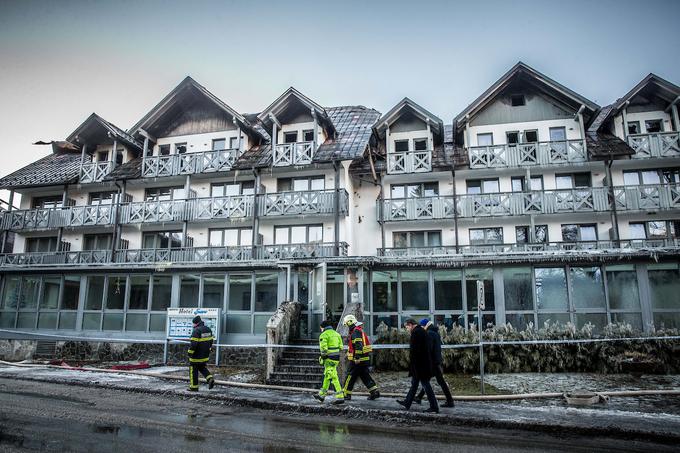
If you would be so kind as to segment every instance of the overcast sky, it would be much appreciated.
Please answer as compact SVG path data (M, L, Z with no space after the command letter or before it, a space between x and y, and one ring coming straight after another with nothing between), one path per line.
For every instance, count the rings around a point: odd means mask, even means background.
M127 130L188 74L239 112L259 112L291 84L324 106L362 104L385 112L406 95L448 122L519 59L602 106L613 102L651 71L680 85L680 39L678 33L680 1L506 1L431 2L427 1L238 1L61 1L0 0L0 131L4 140L0 168L1 177L51 152L48 147L33 146L30 142L65 138L93 111Z

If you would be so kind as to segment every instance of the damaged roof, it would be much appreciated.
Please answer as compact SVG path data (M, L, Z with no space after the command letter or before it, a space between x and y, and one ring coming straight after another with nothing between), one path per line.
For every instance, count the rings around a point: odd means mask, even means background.
M109 141L118 140L139 153L142 149L142 144L125 131L104 119L95 113L93 113L67 137L66 142L84 144L103 143Z
M81 159L80 154L70 153L52 153L0 179L0 187L6 189L25 188L43 186L70 184L77 182L79 176Z

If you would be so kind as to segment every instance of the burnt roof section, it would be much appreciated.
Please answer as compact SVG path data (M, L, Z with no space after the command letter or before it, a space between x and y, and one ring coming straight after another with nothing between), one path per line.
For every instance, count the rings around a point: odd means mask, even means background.
M80 154L69 152L60 152L50 154L0 179L0 187L6 189L25 188L76 183L78 180L80 170L81 158Z
M270 105L257 115L259 121L265 130L271 131L274 121L272 118L273 115L279 123L284 124L303 110L307 112L313 112L320 125L323 127L327 136L331 137L335 134L336 130L335 126L326 109L291 86L283 93Z
M519 77L523 77L543 87L576 105L584 105L593 114L599 109L598 105L541 73L520 61L493 84L467 107L454 118L455 127L460 127L464 122L465 117L469 115L473 116L486 105L512 81Z
M105 176L104 181L125 180L141 178L142 172L143 157L137 157L121 165L116 166L109 174Z
M608 109L605 113L601 112L601 118L596 118L592 123L589 129L601 130L616 115L627 105L633 101L637 96L641 96L649 100L654 97L658 98L669 104L675 103L680 95L680 87L652 73L650 73L626 94L611 105L604 108L602 110Z
M256 140L264 138L261 134L246 117L236 111L193 79L188 76L179 84L130 129L131 133L137 136L143 135L143 131L154 136L155 128L162 128L171 122L197 102L201 101L207 102L234 119L245 133Z
M443 123L441 119L424 108L407 97L405 97L396 105L386 113L379 118L376 124L375 129L378 138L383 138L389 125L390 125L399 118L406 112L410 112L423 121L431 124L432 132L437 136L441 136L444 128Z
M125 131L104 119L95 113L93 113L67 137L66 141L79 146L87 144L89 148L88 152L94 152L95 145L113 143L114 140L122 143L126 146L134 151L141 152L143 146L136 139Z
M362 156L370 141L372 134L372 127L381 114L377 111L363 106L341 106L325 108L329 118L333 123L336 131L335 138L329 138L319 146L314 156L313 163L323 163L341 160L353 160ZM272 161L271 144L267 143L252 148L243 153L234 166L235 169L259 168L271 166Z

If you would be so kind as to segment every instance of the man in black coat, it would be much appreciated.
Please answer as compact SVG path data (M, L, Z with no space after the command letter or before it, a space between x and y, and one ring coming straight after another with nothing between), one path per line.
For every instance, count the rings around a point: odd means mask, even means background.
M416 392L421 385L427 394L430 406L425 412L439 413L439 409L430 381L434 374L432 359L432 342L426 331L413 319L408 319L405 323L405 327L411 332L410 343L410 370L409 375L412 379L410 388L405 400L396 401L408 411L414 399Z
M190 368L190 382L189 391L198 391L199 387L199 383L198 376L199 372L205 377L208 384L208 388L212 389L215 384L214 378L206 366L210 355L214 338L211 329L205 325L199 315L192 319L193 328L190 345L188 353Z
M420 321L420 325L426 330L432 342L432 359L434 370L434 375L446 398L446 402L442 407L454 407L454 402L448 385L443 376L443 364L441 348L442 343L440 334L435 326L429 319L425 318ZM420 405L425 394L425 390L422 389L413 401Z

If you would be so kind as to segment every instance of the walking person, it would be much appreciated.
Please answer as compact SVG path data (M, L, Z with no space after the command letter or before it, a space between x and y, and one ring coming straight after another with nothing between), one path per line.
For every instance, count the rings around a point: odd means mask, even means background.
M409 375L411 378L411 386L406 396L405 400L397 400L397 402L407 410L409 410L419 387L422 386L427 396L430 406L425 412L435 413L439 413L439 407L429 380L434 376L432 360L432 341L426 331L413 319L408 319L404 324L411 334L410 341L410 348L409 352L410 360L410 368Z
M320 355L319 362L324 368L324 377L322 387L318 394L314 394L314 398L321 402L323 402L327 393L331 383L332 383L335 390L335 400L333 404L340 404L344 403L344 393L340 383L337 371L337 367L340 359L340 353L343 347L343 341L341 335L333 329L332 321L324 320L321 324L321 334L319 338Z
M432 357L431 357L434 375L438 384L441 388L446 398L446 402L442 407L454 407L454 401L449 387L443 376L442 343L441 337L437 328L429 319L424 318L419 322L420 326L424 328L432 341ZM413 401L417 404L421 404L425 393L424 387L423 389L422 387L419 393Z
M372 348L368 339L362 328L363 323L359 322L354 315L347 315L343 320L343 324L349 328L349 337L347 358L349 363L348 375L345 381L344 390L344 400L351 400L352 391L356 381L360 378L370 393L368 400L374 400L380 397L377 384L370 375L370 356Z
M189 391L198 391L199 387L198 373L200 372L205 378L208 384L208 388L212 389L215 384L214 378L207 368L207 364L214 339L211 329L205 325L199 315L192 319L193 329L191 337L191 343L188 352L190 367L190 382Z

